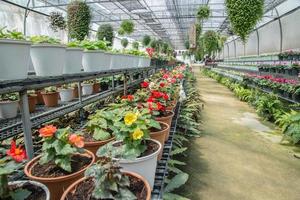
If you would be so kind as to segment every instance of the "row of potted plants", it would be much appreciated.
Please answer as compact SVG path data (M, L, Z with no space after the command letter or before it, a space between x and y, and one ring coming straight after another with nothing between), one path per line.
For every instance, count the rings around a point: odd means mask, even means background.
M300 53L299 51L291 50L287 50L289 51L285 51L279 54L278 55L279 60L287 60L285 61L291 60L295 60L299 61L300 59Z
M32 90L28 91L28 100L29 112L32 113L36 111L36 105L44 105L47 107L54 107L58 106L59 99L63 102L69 102L77 98L78 98L78 85L74 83L72 84L65 84L58 87L56 86L47 87L42 90L35 90L37 91ZM8 94L4 94L0 95L0 118L5 119L14 118L17 116L19 105L19 97L18 93L12 93ZM94 80L88 80L83 82L81 86L82 94L84 96L95 94L100 92L100 90L104 91L108 89L111 79L112 78L102 78Z
M132 68L141 67L146 67L150 66L150 58L145 54L141 52L137 55L135 54L137 53L116 51L107 47L107 43L104 41L93 41L85 40L80 42L76 41L72 41L66 45L62 44L59 40L46 36L33 36L28 39L19 32L13 31L8 31L4 29L0 29L0 72L1 70L0 80L8 80L23 79L27 78L30 62L31 60L37 76L56 76L66 74L79 73L82 69L86 72L94 72L112 69Z
M291 76L298 76L300 71L300 66L298 62L295 62L290 65L288 64L283 64L279 63L277 64L267 64L259 65L258 68L260 72L264 72L273 73L283 74Z
M157 160L160 159L163 146L168 137L171 121L174 114L173 110L179 97L179 88L181 81L184 77L185 66L181 66L171 71L162 70L141 84L141 89L137 90L134 95L128 95L124 96L114 103L92 114L84 127L80 131L76 132L69 127L60 129L52 125L47 125L39 130L39 134L43 139L42 153L26 164L24 170L28 178L46 185L50 192L50 199L145 199L149 200L153 186ZM11 149L7 152L17 163L27 158L24 149L12 145ZM15 195L19 188L15 187L7 187L6 195ZM6 160L0 164L1 169L7 167L8 163ZM1 180L13 171L11 171L3 178L0 172ZM7 178L3 184L7 185Z

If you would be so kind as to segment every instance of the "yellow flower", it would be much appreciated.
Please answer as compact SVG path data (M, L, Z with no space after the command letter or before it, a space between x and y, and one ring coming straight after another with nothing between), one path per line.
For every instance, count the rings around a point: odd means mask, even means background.
M138 140L142 138L144 134L142 130L138 128L136 129L135 130L132 135L133 140Z
M125 124L129 126L131 125L137 120L138 114L132 113L134 112L130 112L126 114L124 118Z

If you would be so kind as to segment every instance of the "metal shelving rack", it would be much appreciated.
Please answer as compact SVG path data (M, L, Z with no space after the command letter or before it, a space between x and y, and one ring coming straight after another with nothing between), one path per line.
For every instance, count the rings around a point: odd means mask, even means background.
M0 81L0 94L15 92L18 92L20 97L20 116L12 119L8 119L0 120L0 141L4 140L22 133L24 133L24 138L25 146L29 159L33 158L34 154L32 136L32 128L35 128L42 124L82 108L90 104L105 98L111 95L114 95L123 91L125 95L128 88L138 84L143 80L141 79L136 80L129 83L125 80L123 85L115 87L114 82L114 75L124 75L124 77L131 76L136 73L140 73L144 78L153 73L158 69L168 67L166 66L150 66L152 67L122 69L118 70L112 70L97 72L85 72L76 74L48 77L42 77L30 76L26 79L18 80ZM78 82L79 100L51 109L42 109L39 111L32 114L29 113L27 90L46 88L45 87L64 84ZM109 90L85 97L81 96L81 83L86 80L93 79L112 76L112 86Z

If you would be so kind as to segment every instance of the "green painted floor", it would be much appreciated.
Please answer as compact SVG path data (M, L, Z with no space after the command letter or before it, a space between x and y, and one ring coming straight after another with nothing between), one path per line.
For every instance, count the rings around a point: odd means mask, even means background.
M260 121L253 108L235 98L231 91L211 79L202 76L197 71L198 86L202 95L205 105L203 113L203 136L199 138L191 140L189 147L188 156L184 158L187 164L184 170L190 174L189 180L180 191L184 196L193 200L300 200L300 159L293 157L292 149L279 144L281 137L278 133L274 133L275 128L272 124Z

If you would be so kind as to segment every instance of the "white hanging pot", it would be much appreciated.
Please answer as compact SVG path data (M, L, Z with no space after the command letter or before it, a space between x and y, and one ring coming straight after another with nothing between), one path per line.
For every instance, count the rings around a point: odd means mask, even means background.
M30 53L35 71L36 75L39 76L57 76L62 75L64 66L65 66L65 61L66 49L65 47L61 45L51 44L36 44L31 46L31 50Z
M13 181L8 183L8 185L13 186L19 189L23 188L25 184L26 184L30 183L28 184L34 185L42 189L45 193L45 199L42 200L50 200L50 193L47 187L43 184L39 182L28 180L24 180L26 181Z
M74 89L72 88L64 89L60 88L59 91L59 93L61 101L66 102L72 101L74 97L73 92Z
M157 141L152 139L148 139L156 143L159 147L155 152L149 155L142 157L129 160L123 159L117 159L115 160L119 160L120 166L121 166L123 170L128 171L134 172L143 176L148 182L152 190L153 188L154 182L156 169L157 163L158 155L160 152L162 147L160 143L160 142ZM117 141L112 143L112 144L116 144L120 142L121 141Z
M17 116L19 103L18 101L0 101L0 118L5 119L13 118Z
M82 95L86 96L87 95L91 95L93 92L93 84L82 84Z
M88 50L83 52L83 57L82 62L84 71L87 72L93 72L109 70L110 69L111 61L111 54L105 53L104 51L96 50Z
M10 80L23 79L27 78L28 70L29 70L30 56L30 49L31 43L26 41L13 40L7 39L0 39L0 80Z
M76 73L80 73L82 68L82 64L83 50L79 48L66 48L66 60L65 65L63 69L63 74L69 74Z

